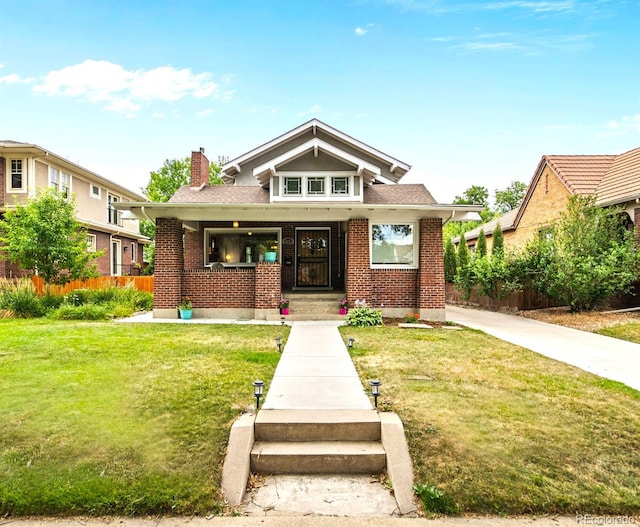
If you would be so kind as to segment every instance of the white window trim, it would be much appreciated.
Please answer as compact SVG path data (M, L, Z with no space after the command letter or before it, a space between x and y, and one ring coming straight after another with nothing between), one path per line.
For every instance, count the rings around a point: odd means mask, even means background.
M94 183L89 183L89 196L95 199L101 200L101 198L102 188L98 185L92 184ZM94 194L93 192L93 188L97 188L98 190L98 194Z
M137 244L136 242L132 242L131 245L131 263L136 263L137 259Z
M28 160L25 158L15 157L10 158L6 158L5 178L6 182L6 192L18 194L23 193L27 193L28 187L27 177L28 171L27 167L28 165ZM12 166L11 168L12 161L22 161L22 186L19 188L14 188L11 186L12 178Z
M353 202L363 202L363 188L359 189L359 194L355 194L356 176L356 171L277 171L275 177L279 177L278 193L274 193L274 185L270 184L270 198L271 202L291 201L320 202L334 202L338 201ZM334 194L332 191L332 180L336 177L344 177L348 178L349 193L345 194ZM325 182L325 190L324 194L313 194L308 193L308 182L309 178L324 178ZM290 177L301 178L301 194L285 194L285 179ZM363 184L363 178L360 178L359 183L361 188Z
M268 232L277 234L278 246L277 262L281 262L282 252L282 228L256 227L258 228L249 227L227 228L217 228L213 227L204 229L203 252L203 263L205 267L211 266L211 264L207 262L208 248L207 244L209 237L212 233L217 234L231 234L240 232L245 234L249 232L258 233Z
M370 269L419 269L419 241L420 239L419 226L417 222L407 221L402 222L398 221L394 222L378 221L373 222L369 221L369 253ZM373 225L413 225L413 264L409 264L405 265L401 264L381 264L373 263Z
M92 252L92 253L97 251L97 236L93 234L88 233L87 236L88 240L88 252Z

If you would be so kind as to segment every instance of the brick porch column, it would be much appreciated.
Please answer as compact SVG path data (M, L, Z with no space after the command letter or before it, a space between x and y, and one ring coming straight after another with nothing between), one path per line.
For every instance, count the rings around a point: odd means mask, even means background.
M442 221L438 218L422 218L420 223L419 264L418 289L418 307L422 320L445 320L445 289L442 232Z
M258 263L255 269L255 291L254 298L255 318L263 320L268 318L269 315L274 315L278 313L280 299L282 294L281 283L281 265L278 263L265 263Z
M369 251L369 221L365 217L348 220L347 233L346 264L346 296L350 306L354 306L355 300L366 300L369 304L372 298L371 293L371 275Z
M197 230L199 231L186 231L184 237L184 269L189 270L198 269L202 269L204 265L204 233L202 229Z
M180 221L174 218L157 218L156 223L155 259L154 280L154 317L163 318L177 318L177 306L181 299L182 289L182 277L184 265L183 250L182 225Z

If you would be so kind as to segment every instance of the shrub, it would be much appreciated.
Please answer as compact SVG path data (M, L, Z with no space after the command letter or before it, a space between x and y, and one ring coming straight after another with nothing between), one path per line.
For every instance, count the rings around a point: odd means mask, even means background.
M24 318L30 318L39 317L44 314L44 308L40 300L30 279L24 279L16 281L3 281L0 287L0 309L8 310L12 312L15 317Z
M361 307L355 307L349 311L346 317L346 324L350 326L364 327L373 326L378 326L382 325L382 311L365 306Z
M434 486L428 486L424 484L415 484L413 487L414 492L417 494L423 503L426 511L447 514L455 514L459 513L459 507L451 498L447 496L440 490Z
M451 238L448 238L445 245L444 256L444 265L445 281L449 283L453 283L456 275L457 267L455 248Z
M77 306L65 303L56 310L48 312L48 317L55 320L106 320L110 318L107 307L102 305L89 304L85 304Z

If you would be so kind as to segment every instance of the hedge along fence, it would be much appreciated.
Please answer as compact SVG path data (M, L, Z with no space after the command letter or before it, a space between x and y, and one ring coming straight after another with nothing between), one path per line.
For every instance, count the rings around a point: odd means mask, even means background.
M62 286L54 285L50 285L50 293L57 295L65 295L77 289L106 289L110 287L121 287L132 286L141 291L145 291L153 293L154 283L154 276L101 276L85 280L77 280L71 281ZM46 284L42 278L34 275L31 278L38 295L43 296L46 292Z

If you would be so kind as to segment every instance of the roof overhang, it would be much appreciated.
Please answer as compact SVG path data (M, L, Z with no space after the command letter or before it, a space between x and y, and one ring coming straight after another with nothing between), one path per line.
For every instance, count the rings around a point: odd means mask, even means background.
M185 223L201 221L289 222L330 221L345 221L356 218L367 218L371 220L391 222L400 221L416 221L423 218L441 218L444 224L449 221L461 221L469 213L479 213L484 207L473 205L431 204L403 204L389 205L358 203L314 203L306 202L263 204L170 203L128 202L113 204L116 209L130 211L139 218L154 221L159 218L175 218Z

